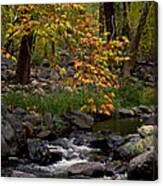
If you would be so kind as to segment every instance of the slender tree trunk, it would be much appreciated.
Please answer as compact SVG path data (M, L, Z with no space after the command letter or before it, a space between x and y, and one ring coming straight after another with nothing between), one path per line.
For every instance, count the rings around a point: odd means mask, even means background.
M52 56L54 56L55 52L55 44L53 40L51 43L51 48Z
M23 36L21 42L19 53L17 65L16 74L16 78L18 82L24 85L28 83L29 82L30 74L30 63L31 59L32 45L33 37L33 33L31 33L31 34Z
M106 2L108 3L104 3L104 8L105 20L107 33L108 32L111 34L109 34L107 39L108 41L116 36L115 22L114 11L114 3L112 2Z
M129 51L130 60L124 64L123 70L123 74L124 78L126 78L130 76L131 72L132 68L133 69L135 62L136 55L138 50L140 40L142 31L144 26L145 25L147 16L150 8L151 2L145 2L144 5L141 16L140 17L138 25L137 25L135 33L131 41L131 45Z
M104 8L103 3L100 3L99 6L99 37L100 35L101 37L104 32Z
M129 38L127 39L131 39L130 34L130 28L128 23L127 10L126 2L123 2L123 22L124 20L122 31L122 35L126 36L127 37Z

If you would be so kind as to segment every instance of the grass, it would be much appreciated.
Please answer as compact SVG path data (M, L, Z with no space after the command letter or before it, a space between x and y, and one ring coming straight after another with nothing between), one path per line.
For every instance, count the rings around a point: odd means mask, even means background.
M64 113L75 110L79 110L86 102L87 99L90 98L96 99L96 106L101 105L102 100L102 96L97 92L93 89L92 88L90 89L84 89L84 91L74 92L70 92L63 89L59 89L51 93L46 94L42 96L28 92L24 92L23 90L15 92L13 91L2 97L2 98L7 104L12 106L13 108L18 107L24 108L26 110L35 110L36 112L43 113L43 114L49 112L53 114L61 115ZM140 105L141 104L149 106L154 104L156 100L155 97L155 88L151 87L147 87L143 86L143 84L139 82L135 83L128 82L128 83L119 90L116 94L116 96L114 100L114 104L115 108L121 108L119 107L130 108Z
M116 93L116 97L114 101L115 107L118 108L122 107L127 108L131 108L135 106L137 106L141 104L148 106L154 105L156 102L156 88L154 87L150 87L144 86L142 82L129 82L119 90L120 91Z
M38 112L43 113L49 112L53 114L62 114L68 111L73 111L71 110L79 109L82 104L84 100L83 95L82 93L77 93L75 94L67 91L63 91L59 90L49 94L43 95L45 96L36 95L30 93L26 93L22 91L20 92L11 92L6 95L2 98L6 103L7 104L12 106L13 107L19 107L23 108L27 110L34 110Z

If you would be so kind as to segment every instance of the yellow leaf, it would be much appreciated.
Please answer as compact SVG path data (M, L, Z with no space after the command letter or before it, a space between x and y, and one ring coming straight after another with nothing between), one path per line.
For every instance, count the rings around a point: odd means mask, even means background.
M91 108L92 113L93 112L96 112L97 111L96 106L97 105L93 105Z
M89 104L90 103L93 103L95 101L91 98L87 100Z
M81 107L80 110L81 111L86 110L87 109L87 105L85 105Z

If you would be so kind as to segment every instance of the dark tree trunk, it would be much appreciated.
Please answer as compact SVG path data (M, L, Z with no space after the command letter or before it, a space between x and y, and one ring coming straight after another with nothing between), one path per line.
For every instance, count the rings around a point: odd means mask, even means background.
M101 37L104 32L104 8L103 3L100 3L99 6L99 37L100 35Z
M139 21L138 25L137 25L135 33L131 41L131 45L129 51L129 53L130 59L128 63L126 62L124 65L123 70L123 74L124 78L126 78L130 76L131 72L132 68L133 69L135 62L136 55L138 50L140 40L142 31L144 26L145 25L147 16L150 8L151 2L145 2L144 5Z
M52 56L54 56L55 52L55 44L53 40L51 43L51 48Z
M107 39L108 41L116 36L115 22L114 11L114 3L112 2L106 2L108 3L104 3L104 12L105 16L106 28L107 32L111 33L109 34Z
M31 57L32 47L33 35L31 32L31 34L23 36L21 41L19 53L17 65L16 74L16 78L18 82L24 85L28 83L29 82L30 74L30 65Z
M130 34L130 28L128 23L127 10L127 6L125 5L127 5L125 1L123 4L123 22L124 20L122 31L122 35L126 36L127 38L128 36L129 41L131 39Z

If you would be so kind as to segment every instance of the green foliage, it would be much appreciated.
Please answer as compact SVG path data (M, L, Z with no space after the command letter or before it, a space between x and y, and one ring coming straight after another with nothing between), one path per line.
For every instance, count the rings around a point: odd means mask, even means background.
M20 107L25 109L29 111L31 110L35 110L36 112L45 113L49 112L53 114L61 114L75 110L79 110L81 107L87 103L87 101L91 99L96 100L96 103L97 107L101 105L103 103L103 99L105 98L101 97L101 96L100 92L94 92L93 88L89 88L80 91L74 92L70 92L63 89L57 90L52 93L49 93L45 95L40 95L28 92L21 91L13 92L13 91L2 97L2 98L7 104L11 106L11 108Z
M43 58L38 52L34 51L32 54L32 58L31 61L32 59L32 64L36 64L37 65L41 64L41 63L43 59Z
M141 104L149 106L154 104L156 99L156 91L154 87L147 87L143 85L143 82L134 82L129 81L129 82L124 85L124 86L120 88L119 92L116 93L116 96L114 100L114 104L116 105L116 108L124 107L131 108L135 106L137 106Z

